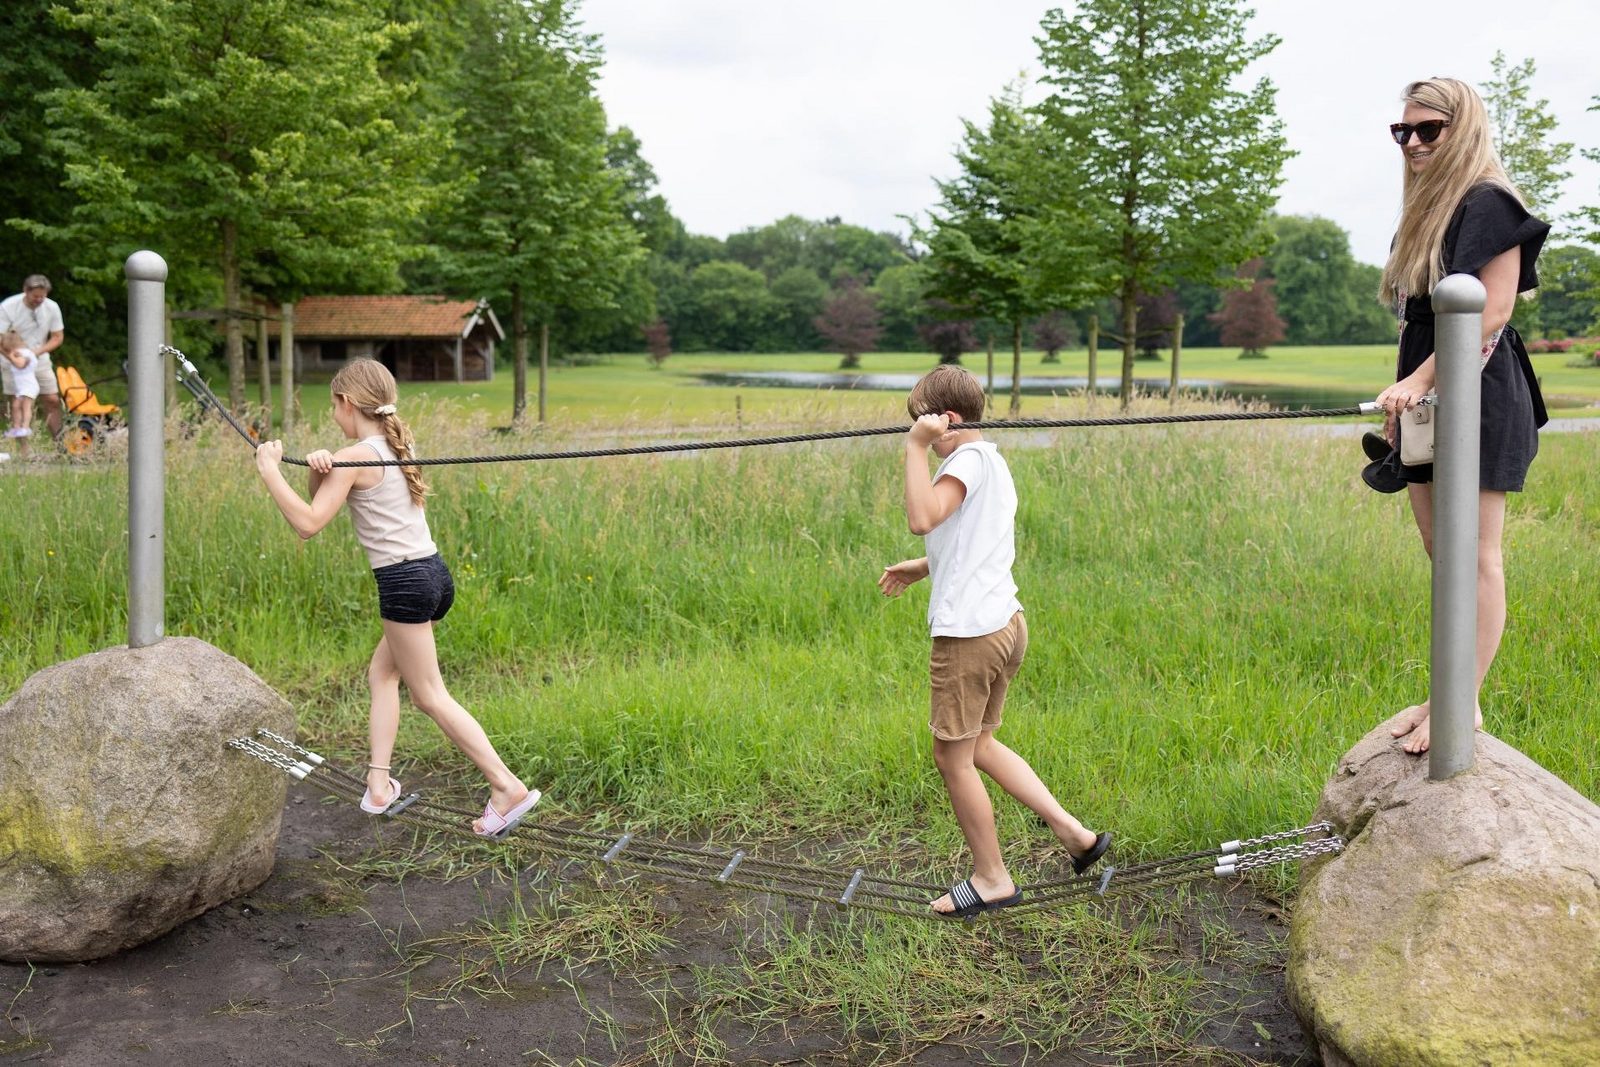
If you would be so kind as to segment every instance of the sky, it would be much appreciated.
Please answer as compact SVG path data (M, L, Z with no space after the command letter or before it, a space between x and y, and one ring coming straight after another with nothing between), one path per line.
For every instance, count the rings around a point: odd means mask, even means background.
M673 211L692 232L722 237L791 214L907 233L902 215L922 215L938 201L934 179L953 177L963 118L983 121L990 99L1017 77L1040 74L1034 37L1050 4L1010 0L584 0L580 17L603 44L606 61L599 88L611 124L632 127ZM1534 94L1549 100L1561 140L1600 150L1600 113L1586 110L1600 91L1600 6L1592 0L1469 0L1417 5L1388 0L1257 0L1249 36L1276 34L1283 42L1249 74L1272 80L1293 157L1285 166L1278 211L1332 218L1348 231L1357 260L1382 264L1398 212L1401 163L1385 127L1399 118L1401 89L1410 80L1439 74L1484 82L1497 49L1513 63L1535 59ZM1575 155L1557 212L1600 205L1600 166Z

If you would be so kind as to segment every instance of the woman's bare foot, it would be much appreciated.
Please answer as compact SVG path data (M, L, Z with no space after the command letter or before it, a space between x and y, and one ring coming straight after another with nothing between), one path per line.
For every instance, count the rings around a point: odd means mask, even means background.
M1410 734L1402 749L1407 753L1417 755L1429 751L1431 741L1431 723L1429 702L1406 708L1400 723L1391 729L1391 735L1397 738ZM1475 708L1475 729L1481 730L1483 726L1483 717L1480 705Z
M972 886L982 900L990 903L1013 896L1016 892L1016 886L1008 875L998 880L982 879L975 873L971 878ZM931 910L943 914L949 914L956 910L956 906L948 893L930 903Z
M495 812L503 816L525 800L531 791L519 781L513 779L513 785L503 788L492 788L489 803ZM473 830L481 834L485 831L484 820L480 818L473 821Z

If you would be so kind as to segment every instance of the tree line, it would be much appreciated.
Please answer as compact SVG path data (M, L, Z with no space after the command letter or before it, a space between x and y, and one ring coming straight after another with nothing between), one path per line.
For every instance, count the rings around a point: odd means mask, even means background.
M870 350L935 351L948 360L982 347L1118 347L1126 397L1134 359L1170 345L1232 345L1254 354L1273 344L1373 343L1393 338L1393 319L1374 301L1379 267L1354 261L1346 233L1331 220L1273 214L1287 148L1269 80L1243 84L1242 72L1278 43L1252 36L1240 1L1092 0L1044 15L1038 35L1038 85L1005 87L982 122L969 122L938 205L905 236L827 219L788 217L723 238L692 234L672 213L636 135L609 125L595 87L603 60L600 41L582 27L578 0L105 0L13 0L0 15L0 31L32 45L0 54L1 277L44 271L73 310L72 357L112 365L122 347L122 260L139 246L168 257L174 306L223 308L222 353L234 405L244 404L244 325L252 310L319 292L424 292L490 298L511 334L517 419L523 417L535 351L541 371L552 354L648 350L657 362L675 350L837 350L849 366ZM1532 61L1513 66L1498 55L1486 91L1510 170L1536 203L1554 196L1573 146L1554 142L1547 103L1531 96ZM1568 335L1592 329L1597 315L1599 208L1572 219L1579 242L1547 253L1545 294L1518 321ZM209 348L210 326L179 323L180 343Z

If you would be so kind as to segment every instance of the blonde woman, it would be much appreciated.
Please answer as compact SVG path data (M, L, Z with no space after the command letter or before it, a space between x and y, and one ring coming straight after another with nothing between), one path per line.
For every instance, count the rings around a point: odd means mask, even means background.
M433 626L447 614L455 595L451 576L432 540L424 512L427 489L417 466L334 467L335 461L414 459L412 433L397 412L397 388L391 373L379 362L364 358L347 363L331 381L333 418L346 437L359 442L336 453L318 449L308 455L310 503L288 484L281 471L282 441L264 442L255 452L259 473L278 508L303 540L316 535L346 504L376 579L382 632L367 673L371 692L370 759L362 810L381 815L401 797L402 785L389 775L398 726L400 682L405 682L413 701L484 774L492 792L481 817L472 824L479 836L501 837L526 816L540 798L539 791L527 788L504 764L478 722L449 694L440 675Z
M1393 445L1396 418L1433 390L1435 382L1434 319L1429 293L1447 273L1476 275L1487 290L1483 329L1476 662L1479 689L1494 659L1506 622L1506 593L1501 542L1507 492L1520 491L1538 447L1537 431L1547 418L1535 375L1522 341L1509 323L1518 293L1537 287L1536 261L1550 227L1530 214L1496 154L1484 104L1470 85L1454 79L1432 78L1407 85L1401 121L1389 127L1403 159L1403 202L1398 230L1382 278L1380 298L1397 310L1401 325L1397 380L1377 397L1389 416L1386 431ZM1432 554L1432 464L1401 468L1424 549ZM1391 731L1410 753L1423 753L1429 748L1429 701L1405 708Z

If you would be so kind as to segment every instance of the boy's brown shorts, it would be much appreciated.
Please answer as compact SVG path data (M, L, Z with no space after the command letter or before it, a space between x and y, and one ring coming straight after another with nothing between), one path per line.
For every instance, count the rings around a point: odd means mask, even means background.
M999 727L1008 685L1023 663L1029 637L1023 612L1017 611L1003 629L981 637L934 637L930 663L931 697L930 727L935 738L946 741L964 740Z

